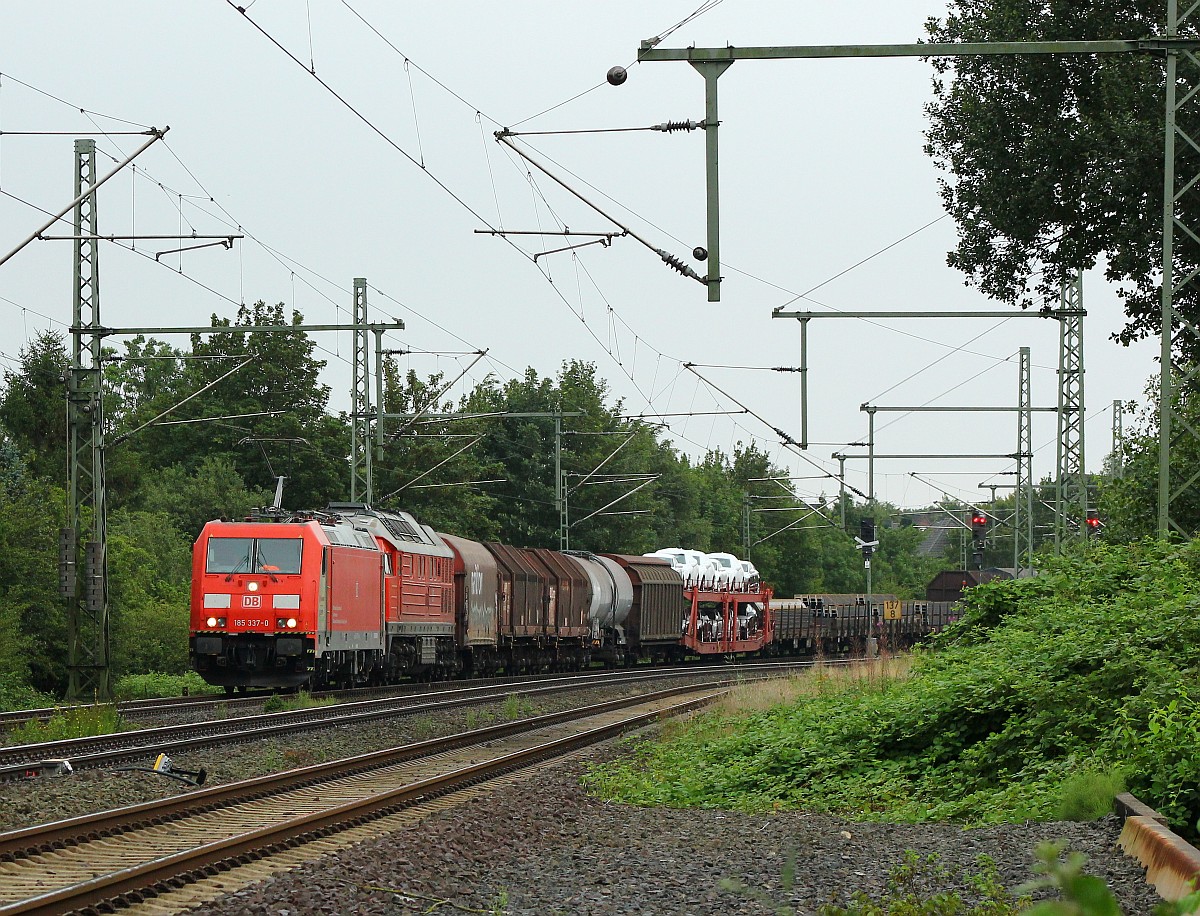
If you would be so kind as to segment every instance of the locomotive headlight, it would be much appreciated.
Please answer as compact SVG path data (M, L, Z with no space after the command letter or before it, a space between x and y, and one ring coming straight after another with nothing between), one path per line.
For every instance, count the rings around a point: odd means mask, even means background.
M259 586L258 582L254 581L247 582L247 590L253 592L258 590Z
M297 622L296 618L288 618L287 623L288 628L292 628L293 629L297 626Z
M206 622L208 627L212 628L217 626L217 617L209 617Z

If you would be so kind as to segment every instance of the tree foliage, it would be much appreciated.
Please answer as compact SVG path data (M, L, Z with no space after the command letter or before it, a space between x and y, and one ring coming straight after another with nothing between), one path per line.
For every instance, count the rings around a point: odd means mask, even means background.
M837 502L802 500L760 444L737 442L729 454L716 448L697 458L679 452L656 424L628 416L593 363L568 359L549 377L532 369L507 381L490 375L455 400L445 375L402 374L390 359L385 365L383 448L374 454L373 502L377 507L403 509L440 531L525 546L559 546L563 524L571 549L634 554L678 546L749 555L779 594L865 591L861 557L840 525ZM315 508L349 497L350 417L331 415L315 344L298 327L302 316L263 303L241 308L234 320L213 318L215 334L194 336L186 349L139 336L104 354L112 664L118 676L156 671L177 676L186 666L187 601L191 542L209 519L242 517L272 501L276 476L285 476L284 507ZM22 685L57 693L66 684L66 607L57 596L57 540L66 512L64 373L69 360L61 337L46 333L28 344L0 394L0 668L14 675L0 686L5 696ZM933 571L912 557L916 533L882 523L875 588L908 596L920 595ZM846 502L852 531L861 510Z
M1157 528L1159 457L1159 432L1157 412L1152 406L1141 405L1126 433L1121 454L1117 457L1121 466L1119 475L1106 480L1100 490L1100 511L1105 523L1103 537L1108 542L1128 542L1155 535ZM1193 478L1200 465L1200 442L1193 434L1175 435L1171 444L1170 473L1172 484L1171 521L1190 537L1200 530L1200 493ZM1200 429L1200 401L1194 388L1176 391L1175 405L1179 418L1176 422L1186 430ZM1148 393L1157 386L1153 379L1148 388Z
M927 151L949 175L942 183L943 204L958 226L959 242L947 260L990 296L1025 307L1055 302L1061 283L1078 271L1103 262L1108 281L1120 284L1129 321L1121 336L1126 342L1159 333L1163 179L1164 67L1162 55L1128 54L988 56L935 59L934 100L928 107ZM1042 0L953 0L946 18L928 20L928 38L940 42L1131 39L1163 32L1164 4L1157 0L1093 0L1085 4ZM1175 233L1176 276L1184 276L1200 266L1200 245L1185 233ZM1194 320L1197 313L1196 287L1189 285L1177 293L1176 307ZM1181 142L1178 175L1194 175L1200 162L1197 152ZM1180 200L1185 224L1200 218L1192 195ZM1181 92L1191 89L1181 78Z
M4 393L0 397L0 423L35 477L60 481L65 479L67 463L66 452L66 378L70 358L61 335L47 331L40 334L19 351L20 365L17 370L4 370Z

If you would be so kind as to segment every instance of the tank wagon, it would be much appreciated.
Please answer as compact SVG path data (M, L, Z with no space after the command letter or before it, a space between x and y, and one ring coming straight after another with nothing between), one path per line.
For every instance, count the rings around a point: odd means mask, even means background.
M384 683L400 679L577 669L599 661L615 667L646 659L672 661L695 655L748 655L762 652L772 638L770 591L717 592L688 588L669 562L659 558L517 547L436 532L407 513L376 510L362 504L332 503L324 510L206 524L194 547L189 648L192 666L208 682L228 689L316 687Z

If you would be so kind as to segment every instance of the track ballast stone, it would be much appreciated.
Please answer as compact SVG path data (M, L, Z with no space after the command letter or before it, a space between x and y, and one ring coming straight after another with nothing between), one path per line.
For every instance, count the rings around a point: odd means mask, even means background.
M923 857L931 855L950 873L978 874L981 853L995 861L1005 887L1013 888L1033 878L1034 847L1043 840L1059 840L1088 857L1087 872L1104 878L1127 914L1149 914L1158 900L1138 864L1117 849L1120 821L1114 816L1088 823L1054 822L965 830L952 825L898 825L862 823L797 812L757 815L708 810L648 809L610 803L587 795L578 782L588 762L612 756L613 749L600 749L554 767L540 769L523 780L428 818L417 828L360 845L191 910L192 916L294 915L314 913L399 914L480 912L520 916L665 914L771 914L788 905L798 914L809 914L825 903L845 904L856 889L878 896L909 849ZM928 893L954 889L971 899L966 882L937 879L926 869ZM782 878L789 855L796 860L795 885L785 892ZM739 893L721 889L722 878L736 879L748 889Z

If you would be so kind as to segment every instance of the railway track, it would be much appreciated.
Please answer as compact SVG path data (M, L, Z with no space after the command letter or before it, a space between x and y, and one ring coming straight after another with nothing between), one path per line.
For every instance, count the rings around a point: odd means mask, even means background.
M133 763L167 749L173 754L203 746L261 739L314 728L365 723L386 717L443 711L502 700L512 696L524 698L592 688L648 682L684 676L730 675L728 666L704 669L658 669L631 672L613 672L549 679L521 686L453 687L415 695L402 695L285 712L255 715L131 731L71 740L0 748L0 781L20 779L40 773L44 760L67 760L75 770ZM737 666L738 677L769 677L807 666L794 663L763 663Z
M545 674L530 674L448 681L418 682L382 687L365 687L337 690L310 692L311 697L318 699L332 699L338 702L399 696L418 696L453 688L458 689L519 685L578 677L583 678L607 674L617 676L621 673L591 669L580 671ZM271 697L281 695L274 691L263 690L235 694L195 694L186 696L127 700L111 704L124 719L134 720L194 713L207 713L217 710L226 712L257 709ZM97 704L64 704L55 706L20 710L0 711L0 733L34 721L45 721L69 711L93 709ZM736 662L736 667L757 664L753 662Z
M124 719L138 719L173 716L183 713L204 713L216 710L233 711L259 708L268 699L282 694L269 690L257 690L228 695L224 693L191 694L187 696L125 700L112 704ZM602 673L595 671L561 673L549 676L543 674L521 675L434 682L414 682L383 687L368 687L310 692L311 697L321 699L329 698L339 702L393 696L421 695L451 687L464 688L522 684L555 678ZM0 712L0 730L11 730L32 721L44 721L67 712L95 708L95 704L63 704L57 706Z
M689 685L486 728L339 761L197 791L187 795L0 834L0 916L61 914L78 910L111 912L114 907L132 906L131 913L182 909L227 892L242 879L231 873L250 867L249 881L261 877L265 861L277 856L274 868L292 867L308 846L310 859L325 853L349 827L356 830L345 841L359 841L365 828L381 832L396 828L388 820L409 817L412 806L434 804L449 793L472 789L480 784L709 703L737 679L726 676L703 685ZM154 898L152 910L138 905Z

